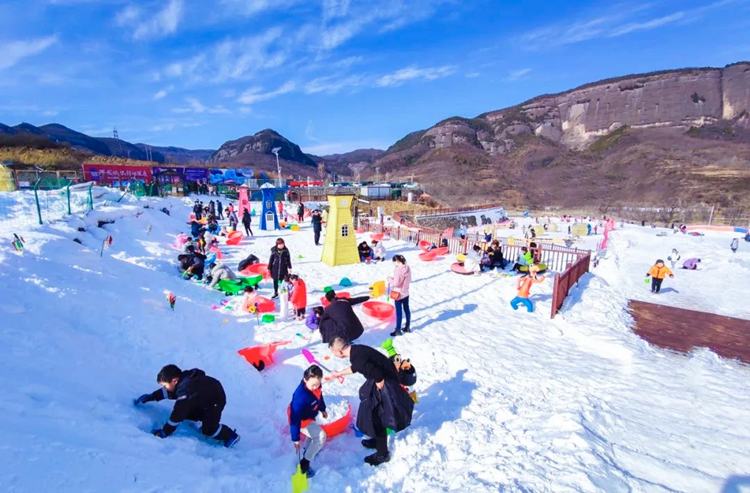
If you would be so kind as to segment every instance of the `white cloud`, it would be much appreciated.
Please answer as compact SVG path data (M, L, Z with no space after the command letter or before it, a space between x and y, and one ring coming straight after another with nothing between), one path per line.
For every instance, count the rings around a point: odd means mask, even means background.
M295 90L296 84L292 81L288 81L277 89L266 93L262 93L262 87L253 87L244 92L236 101L245 105L251 105L255 103L271 99L281 95L289 93Z
M283 30L279 27L273 27L256 36L249 36L237 39L230 39L220 42L191 58L169 64L162 74L166 77L175 78L182 78L191 83L202 82L220 83L235 80L248 80L254 77L258 71L272 69L280 66L288 59L288 40L282 38Z
M626 24L617 28L608 35L611 37L617 37L635 31L653 29L682 19L686 16L684 12L678 12L673 14L643 22L637 22Z
M253 113L252 107L248 106L241 106L239 109L239 113L243 115L248 115Z
M179 23L183 15L183 0L169 0L162 10L155 13L151 12L145 12L137 6L128 6L116 15L115 20L118 26L128 28L132 30L131 35L134 40L141 40L165 37L176 32Z
M410 80L426 80L430 81L449 76L456 72L456 66L445 66L430 68L418 68L413 66L402 69L390 74L381 77L377 80L376 84L381 87L389 87L398 86Z
M305 93L312 94L324 92L329 94L333 94L337 93L343 89L351 87L353 88L363 85L365 82L365 76L361 75L352 75L347 77L339 76L332 76L317 78L307 83L304 89Z
M309 119L305 129L305 135L308 140L314 142L319 142L319 139L316 138L313 133L314 133L314 128L313 121Z
M41 112L41 114L42 116L53 117L57 116L59 113L58 111L54 110L48 110Z
M57 36L47 36L49 37L38 38L30 40L16 41L4 44L0 50L0 71L12 67L20 61L25 58L40 54L58 41Z
M173 89L174 91L174 85L171 85L159 91L153 96L153 100L160 100L167 96Z
M253 16L267 10L276 9L276 10L286 8L302 2L302 0L221 0L221 4L225 5L231 15L237 13L248 17Z
M175 127L176 125L173 123L164 123L162 124L154 125L149 128L149 131L154 132L172 131Z
M533 70L530 68L521 69L509 71L508 76L503 80L510 82L518 81L524 78L528 74Z
M185 102L189 105L185 107L174 108L172 111L179 114L189 113L202 114L206 113L213 114L231 114L230 110L221 105L217 105L213 107L208 107L204 105L196 98L190 97L185 97Z
M480 76L481 74L478 72L472 72L465 74L466 79L467 78L475 78Z

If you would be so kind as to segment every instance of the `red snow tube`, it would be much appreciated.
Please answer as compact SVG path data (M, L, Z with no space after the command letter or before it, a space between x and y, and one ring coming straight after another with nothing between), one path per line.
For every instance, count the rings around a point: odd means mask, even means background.
M395 311L395 306L388 303L376 301L367 301L362 304L363 308L363 313L371 317L383 320L388 319L394 315Z
M268 279L271 277L268 271L268 264L257 263L259 264L254 264L244 269L241 273L248 276L262 275L264 279Z
M346 299L350 299L351 297L350 293L348 292L336 292L336 298ZM324 295L320 300L323 307L326 307L330 305L330 303L326 298Z
M257 296L254 303L257 304L258 313L270 313L276 311L276 306L274 301L270 299L261 296Z
M433 261L436 256L436 250L432 250L430 251L425 251L419 254L419 256L420 260L425 261Z
M322 424L321 428L326 432L327 438L331 438L342 433L347 430L351 422L352 414L352 408L350 403L348 406L348 410L345 416L335 421L326 424Z
M243 236L241 232L237 231L230 233L227 238L226 243L228 245L238 245L240 242Z
M431 251L434 251L436 257L443 256L447 255L449 252L449 247L440 247Z
M245 348L238 351L238 353L242 356L251 364L259 370L269 366L274 363L273 356L279 346L285 345L292 342L288 340L286 341L279 341L268 344Z
M212 247L208 250L211 252L215 253L218 260L221 260L223 257L223 255L221 251L216 247Z
M427 252L429 247L431 246L431 243L429 241L423 240L421 241L420 241L418 245L420 249L421 249L425 252Z
M382 240L384 235L381 233L379 234L372 234L371 236L371 240L380 241Z
M464 264L456 262L451 265L451 270L456 273L464 275L473 275L474 273L475 272L465 270L464 268Z

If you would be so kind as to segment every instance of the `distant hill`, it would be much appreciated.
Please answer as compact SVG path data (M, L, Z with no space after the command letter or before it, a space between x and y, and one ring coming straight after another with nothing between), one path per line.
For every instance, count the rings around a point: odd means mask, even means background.
M322 156L317 156L309 155L316 162L324 162L329 168L337 170L336 174L357 174L368 165L376 161L379 157L383 155L384 151L377 149L359 149L345 153Z
M196 149L194 150L176 147L167 147L151 146L140 143L135 145L144 151L148 146L153 153L158 153L164 156L166 163L171 163L183 165L203 165L216 151L211 149Z

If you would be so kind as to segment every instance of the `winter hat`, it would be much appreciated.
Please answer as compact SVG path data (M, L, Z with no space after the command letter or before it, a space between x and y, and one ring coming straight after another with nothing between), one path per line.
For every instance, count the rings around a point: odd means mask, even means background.
M336 298L336 294L334 290L331 290L325 293L325 297L327 301L331 302Z

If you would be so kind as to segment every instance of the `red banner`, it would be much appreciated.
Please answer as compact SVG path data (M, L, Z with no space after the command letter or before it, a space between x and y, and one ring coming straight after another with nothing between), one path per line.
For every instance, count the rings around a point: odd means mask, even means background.
M289 186L294 187L298 187L317 186L321 186L325 183L322 181L314 181L310 180L312 181L291 181L289 182Z
M148 183L152 183L152 169L148 166L132 166L114 165L92 164L83 164L84 177L86 181L94 181L100 183L110 183L114 182L136 180Z

